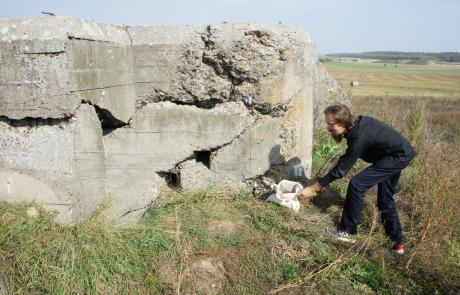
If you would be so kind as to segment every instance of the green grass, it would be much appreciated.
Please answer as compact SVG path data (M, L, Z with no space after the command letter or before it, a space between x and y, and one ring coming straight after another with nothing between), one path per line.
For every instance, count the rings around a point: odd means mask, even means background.
M53 223L50 215L42 210L38 218L30 218L26 214L27 205L15 205L1 204L0 209L1 222L0 227L1 236L0 243L1 262L0 275L15 294L29 294L33 293L52 294L69 294L78 293L91 294L102 293L106 290L110 290L112 285L116 285L127 290L136 289L140 279L155 280L155 273L148 269L148 265L158 258L159 253L167 250L171 242L167 237L154 229L141 226L134 226L130 228L119 228L107 223L92 219L72 227L61 227ZM151 291L148 285L140 286L138 290Z

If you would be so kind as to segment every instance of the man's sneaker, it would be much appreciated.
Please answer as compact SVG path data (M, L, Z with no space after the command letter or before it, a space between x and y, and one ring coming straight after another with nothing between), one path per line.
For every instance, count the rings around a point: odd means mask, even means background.
M395 243L392 248L393 252L396 254L403 255L405 252L405 245L402 243Z
M351 238L350 239L350 235L347 231L339 230L336 226L332 226L332 227L327 228L327 232L331 235L337 238L338 240L349 243L356 243L356 240Z

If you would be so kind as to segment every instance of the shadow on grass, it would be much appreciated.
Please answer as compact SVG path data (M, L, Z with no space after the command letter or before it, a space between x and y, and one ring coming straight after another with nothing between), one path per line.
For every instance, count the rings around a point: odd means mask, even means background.
M341 196L339 192L334 189L329 187L330 188L327 188L323 191L317 196L311 199L310 198L310 202L324 213L327 213L329 208L332 206L343 206L344 204L344 200Z

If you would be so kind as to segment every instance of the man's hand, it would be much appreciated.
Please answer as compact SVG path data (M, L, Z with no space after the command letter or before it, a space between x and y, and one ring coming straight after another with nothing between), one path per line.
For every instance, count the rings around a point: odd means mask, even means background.
M297 194L298 197L308 197L308 198L316 196L322 188L318 181L316 180L313 181L313 182Z

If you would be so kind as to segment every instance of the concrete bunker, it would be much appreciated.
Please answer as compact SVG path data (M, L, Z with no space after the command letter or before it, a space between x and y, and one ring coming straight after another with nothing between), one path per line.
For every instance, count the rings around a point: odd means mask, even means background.
M162 186L187 189L210 186L258 188L268 178L274 182L292 174L292 159L297 158L295 171L302 169L308 176L310 167L313 125L320 98L340 93L336 83L318 62L311 39L301 28L287 25L268 25L248 23L210 25L138 27L109 25L72 18L58 16L0 20L0 66L0 170L5 187L21 177L7 177L17 172L31 178L65 202L64 223L86 218L101 204L110 199L111 206L103 212L111 219L126 222L136 222L159 194ZM41 194L28 194L26 199L45 205L49 203ZM0 200L15 198L9 190L1 191Z

